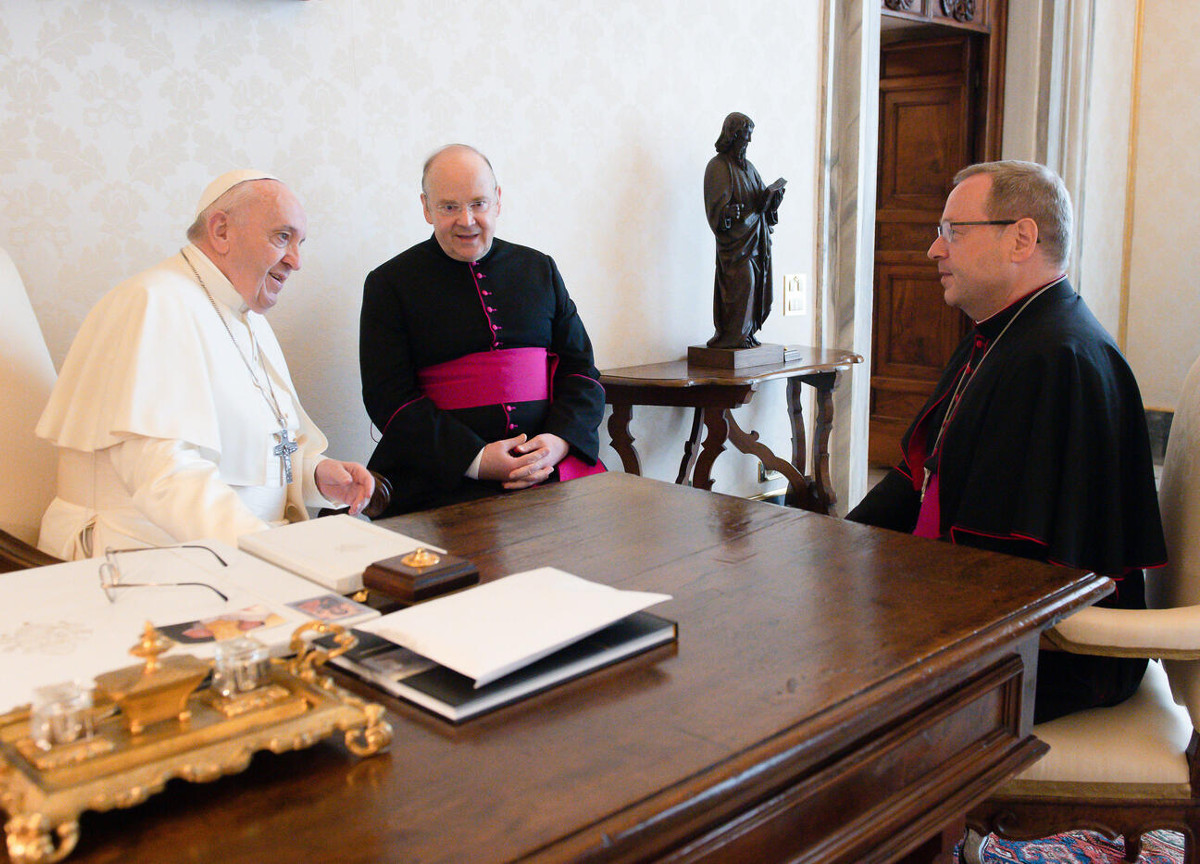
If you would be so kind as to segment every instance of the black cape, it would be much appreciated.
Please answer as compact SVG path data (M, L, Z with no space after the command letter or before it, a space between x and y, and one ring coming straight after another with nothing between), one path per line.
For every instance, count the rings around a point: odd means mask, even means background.
M929 464L938 473L942 540L1095 571L1116 578L1118 591L1101 605L1145 608L1141 568L1161 566L1166 560L1144 409L1134 376L1116 345L1064 278L1020 311L1022 300L977 325L958 347L932 395L902 439L901 461L846 518L863 523L912 533L917 521L924 470L955 386L969 360L976 368ZM1042 652L1037 721L1086 706L1080 703L1041 710L1056 686L1053 665L1074 666L1070 674L1106 691L1114 678L1121 695L1101 694L1095 704L1111 704L1135 689L1145 663L1100 662L1093 672L1079 673L1078 664L1113 660Z
M366 277L360 323L360 365L365 406L375 427L384 431L367 466L389 478L394 490L388 515L499 493L501 484L468 479L463 474L484 444L520 434L554 433L568 442L571 453L591 464L596 463L599 445L597 429L605 406L589 338L552 258L530 248L495 239L487 255L471 265L448 257L432 236L376 268ZM553 381L553 399L516 403L508 415L499 405L443 411L422 395L415 376L420 369L477 352L520 347L544 347L559 357Z
M988 546L990 540L1040 547L1039 559L1119 577L1127 569L1162 565L1166 559L1144 410L1136 381L1119 349L1064 279L1030 304L998 342L994 341L1020 308L1020 301L976 326L956 350L934 392L902 439L903 456L895 472L869 493L847 518L910 532L915 528L927 452L937 435L952 390L978 341L992 346L963 391L959 405L941 440L939 465L941 532L951 542Z

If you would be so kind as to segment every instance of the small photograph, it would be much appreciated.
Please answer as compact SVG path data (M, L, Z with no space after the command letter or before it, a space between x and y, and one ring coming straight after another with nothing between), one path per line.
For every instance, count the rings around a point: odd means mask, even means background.
M284 623L284 618L262 605L254 605L238 611L196 621L164 626L157 629L169 638L182 644L199 644L223 641L236 638L256 629L276 626Z
M369 607L334 593L330 593L305 600L291 603L287 605L309 616L323 621L334 622L371 613L373 610Z
M393 681L400 681L438 666L435 662L406 648L397 646L392 650L371 657L365 658L360 662L368 669Z

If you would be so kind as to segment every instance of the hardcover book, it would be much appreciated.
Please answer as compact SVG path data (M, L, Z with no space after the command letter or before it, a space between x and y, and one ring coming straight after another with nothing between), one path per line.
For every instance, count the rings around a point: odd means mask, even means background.
M332 659L330 663L390 694L456 723L530 696L595 670L677 640L677 625L669 620L645 611L637 612L519 669L482 686L477 686L475 680L372 633L355 630L360 642L348 652Z

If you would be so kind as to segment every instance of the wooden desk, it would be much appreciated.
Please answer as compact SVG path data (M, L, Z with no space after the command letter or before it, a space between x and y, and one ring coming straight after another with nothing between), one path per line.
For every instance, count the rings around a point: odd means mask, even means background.
M836 500L829 474L828 444L833 420L833 393L843 372L863 360L854 352L798 347L799 357L779 363L733 370L691 366L684 360L604 370L600 379L613 410L608 425L611 441L626 472L641 475L641 466L629 429L634 405L692 407L695 412L676 483L712 489L711 468L728 439L739 451L758 457L766 467L780 472L788 480L787 503L823 514L833 514ZM732 409L748 403L762 382L778 378L787 379L787 401L793 440L791 461L782 460L760 441L758 433L743 431L732 416ZM806 475L805 432L802 413L801 386L813 386L816 396L812 451ZM702 423L707 430L702 451L698 448Z
M402 862L727 861L881 862L947 860L965 811L1044 748L1028 735L1038 630L1107 592L1108 581L1089 574L918 539L792 509L682 487L616 472L389 520L388 525L472 558L487 579L547 564L622 587L665 591L675 598L654 609L680 623L679 647L634 659L454 728L410 707L384 699L396 734L389 753L359 761L330 740L301 752L256 755L247 772L209 784L176 783L137 808L84 816L80 845L68 862L307 862Z

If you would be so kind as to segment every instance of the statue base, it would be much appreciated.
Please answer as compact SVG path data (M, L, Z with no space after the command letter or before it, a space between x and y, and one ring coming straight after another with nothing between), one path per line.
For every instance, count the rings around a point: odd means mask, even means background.
M725 369L739 369L749 367L782 363L785 358L785 349L783 345L765 343L756 347L732 349L722 348L712 348L705 346L689 346L687 359L690 366Z

